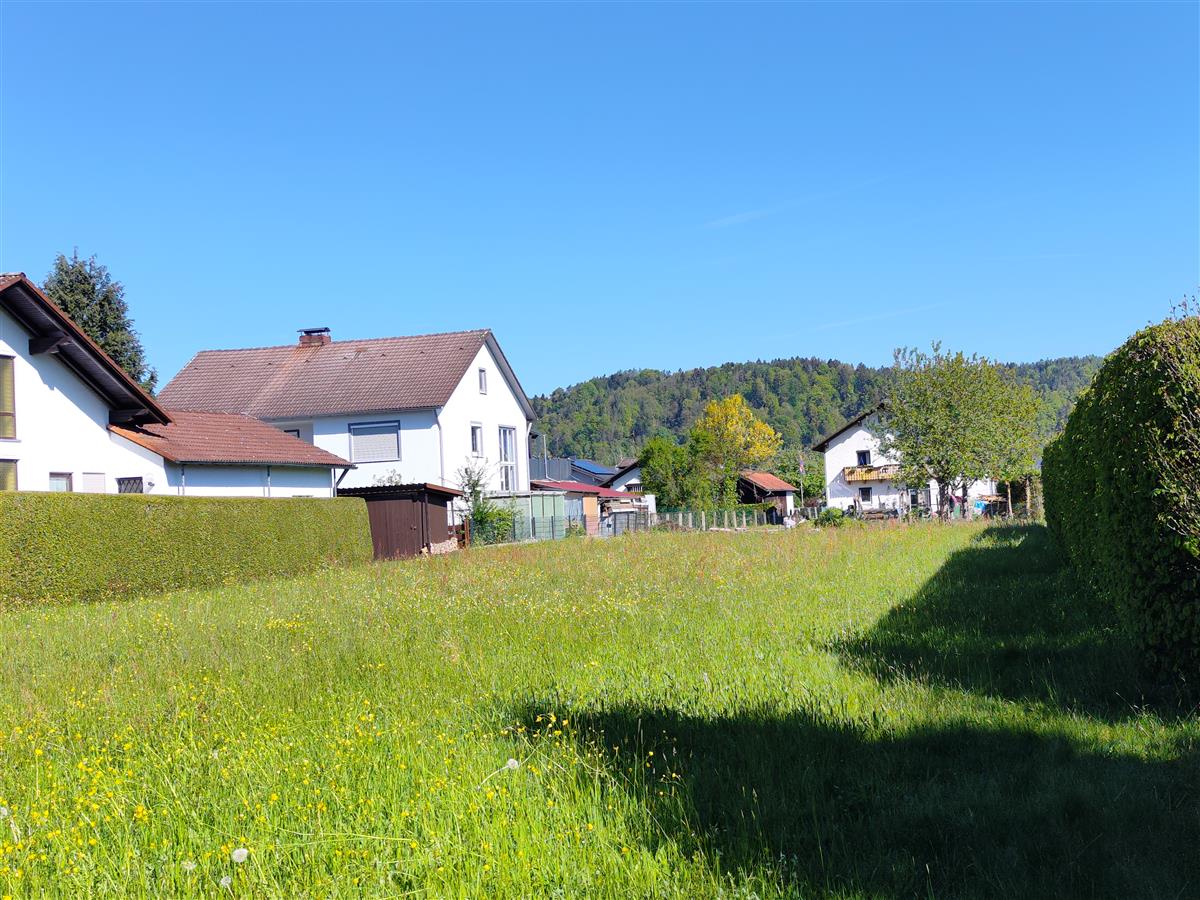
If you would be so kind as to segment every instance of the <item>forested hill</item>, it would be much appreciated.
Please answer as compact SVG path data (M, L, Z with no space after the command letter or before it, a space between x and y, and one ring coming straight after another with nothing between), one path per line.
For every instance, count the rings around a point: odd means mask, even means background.
M658 434L682 437L708 401L739 392L783 436L787 448L809 447L817 438L833 430L879 397L888 370L813 358L796 358L731 364L674 372L648 370L619 372L533 398L537 431L546 435L551 455L584 457L607 463L637 454L646 440ZM1060 429L1076 396L1089 383L1102 358L1088 355L1009 365L1019 379L1032 385L1043 401L1041 428L1048 436Z

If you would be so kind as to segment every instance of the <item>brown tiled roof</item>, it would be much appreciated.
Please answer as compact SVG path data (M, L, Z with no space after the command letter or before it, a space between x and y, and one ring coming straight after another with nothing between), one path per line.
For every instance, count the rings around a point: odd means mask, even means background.
M769 492L795 491L794 487L771 473L752 471L742 471L741 477L761 490Z
M299 344L251 349L202 351L160 392L161 401L170 408L241 413L263 419L282 419L338 414L429 408L444 405L490 334L488 329L404 337L341 341L303 346Z
M150 424L132 427L110 426L111 431L175 463L237 464L341 467L351 465L347 461L252 417L238 414L188 411L169 409L171 424Z

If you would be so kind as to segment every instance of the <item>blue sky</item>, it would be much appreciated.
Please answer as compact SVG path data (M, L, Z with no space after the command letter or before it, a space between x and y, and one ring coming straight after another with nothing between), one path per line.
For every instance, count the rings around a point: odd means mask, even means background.
M0 268L43 277L57 251L96 254L125 285L137 326L164 384L198 349L290 343L298 327L330 325L336 339L493 327L531 395L625 368L674 368L800 355L884 364L895 347L933 341L1011 361L1108 351L1200 283L1200 22L1197 4L451 5L23 4L0 4Z

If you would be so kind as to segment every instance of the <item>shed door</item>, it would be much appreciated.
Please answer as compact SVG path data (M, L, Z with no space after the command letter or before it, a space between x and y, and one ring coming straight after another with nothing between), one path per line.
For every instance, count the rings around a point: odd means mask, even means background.
M406 499L367 500L367 508L375 559L392 559L419 555L423 548L421 522L421 505L418 499Z

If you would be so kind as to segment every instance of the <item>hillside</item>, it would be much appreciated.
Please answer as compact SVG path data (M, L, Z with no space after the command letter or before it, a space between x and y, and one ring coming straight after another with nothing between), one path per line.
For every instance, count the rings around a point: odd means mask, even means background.
M795 358L721 365L674 372L647 370L618 372L532 398L539 432L545 434L551 455L587 457L608 463L637 453L646 440L658 434L682 437L709 400L740 392L784 438L786 448L807 447L879 397L888 369L813 358ZM1062 358L1010 365L1017 378L1032 385L1042 401L1041 427L1048 438L1062 427L1074 399L1087 384L1102 360L1098 356Z

